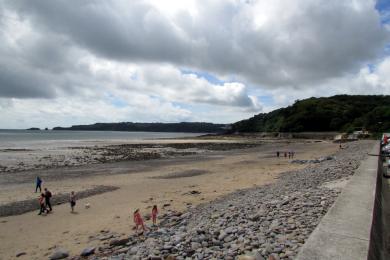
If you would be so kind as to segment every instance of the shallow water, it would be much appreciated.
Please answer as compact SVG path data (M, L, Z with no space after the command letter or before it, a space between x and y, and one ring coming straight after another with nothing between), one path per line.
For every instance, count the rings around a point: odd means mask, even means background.
M93 145L101 143L114 142L121 142L153 139L170 138L193 137L202 135L198 133L180 133L158 132L132 132L110 131L50 131L14 130L0 130L0 149L25 149L71 147L81 145Z

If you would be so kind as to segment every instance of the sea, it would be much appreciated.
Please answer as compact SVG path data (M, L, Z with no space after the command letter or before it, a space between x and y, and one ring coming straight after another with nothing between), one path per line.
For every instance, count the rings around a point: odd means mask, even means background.
M149 140L172 138L187 138L199 136L206 133L182 133L160 132L133 132L111 131L75 131L59 130L55 131L51 130L14 130L0 129L0 149L24 149L69 147L80 146L90 146L102 144L119 143L125 143Z

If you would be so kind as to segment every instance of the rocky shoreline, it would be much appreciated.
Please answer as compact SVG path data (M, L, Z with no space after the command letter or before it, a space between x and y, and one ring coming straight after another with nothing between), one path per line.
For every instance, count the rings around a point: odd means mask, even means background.
M8 173L66 167L73 167L93 164L97 164L126 161L140 161L164 158L172 158L180 156L193 155L200 154L204 152L221 151L226 151L236 149L245 149L255 147L261 145L261 142L210 142L167 143L155 143L133 144L110 145L96 146L67 147L52 151L48 150L14 149L0 149L0 154L4 157L0 166L0 173Z
M301 247L340 193L340 190L327 188L324 184L328 182L345 179L352 175L366 156L367 152L373 145L373 141L350 142L345 149L338 151L331 160L325 160L319 163L312 164L302 170L289 172L281 175L277 182L273 184L235 192L209 203L202 204L185 212L170 211L160 217L160 226L158 230L149 232L142 236L130 235L124 237L118 234L113 234L108 230L102 230L101 234L91 237L91 243L99 242L100 246L96 248L86 247L90 259L108 259L112 260L125 259L251 259L294 259ZM70 259L80 259L80 255Z

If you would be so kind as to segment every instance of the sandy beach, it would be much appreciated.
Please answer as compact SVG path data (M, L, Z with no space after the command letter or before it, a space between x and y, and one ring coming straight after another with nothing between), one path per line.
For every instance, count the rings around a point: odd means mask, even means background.
M150 213L152 205L157 204L160 208L161 214L169 210L177 210L184 211L188 208L204 203L238 190L273 183L285 172L305 168L307 164L293 164L283 157L276 159L276 151L294 151L296 159L310 160L333 154L339 149L337 144L328 141L296 140L253 141L239 140L244 144L256 143L245 147L225 146L214 149L191 145L187 145L185 149L186 154L172 154L151 160L128 160L89 164L89 163L68 167L47 167L35 170L2 172L0 195L0 204L4 205L11 202L37 198L37 193L34 193L34 178L39 173L44 180L44 187L48 187L52 192L54 197L58 194L89 189L101 185L114 186L120 189L79 200L76 207L76 214L71 214L69 204L54 206L53 212L46 216L37 216L38 210L20 215L0 218L0 259L14 259L17 253L25 252L27 254L17 259L45 259L57 248L66 248L73 255L78 255L86 245L98 246L100 241L90 239L102 230L109 230L123 236L130 233L133 226L131 215L135 208L139 208L143 214ZM200 140L184 140L163 141L183 144L196 143ZM199 142L217 144L232 140L202 140ZM92 205L89 209L84 208L85 203ZM173 149L163 146L162 149ZM155 143L161 144L162 140Z

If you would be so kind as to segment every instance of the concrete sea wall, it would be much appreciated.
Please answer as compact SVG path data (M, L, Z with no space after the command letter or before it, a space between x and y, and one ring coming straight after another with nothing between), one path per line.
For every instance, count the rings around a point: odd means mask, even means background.
M296 259L302 260L329 259L339 259L348 260L367 259L371 260L390 259L387 252L385 242L387 230L386 220L384 216L388 212L385 201L388 196L388 184L384 185L383 172L383 165L381 156L370 156L365 160L361 164L334 204L323 218L300 251ZM380 150L378 142L369 154L378 155Z

